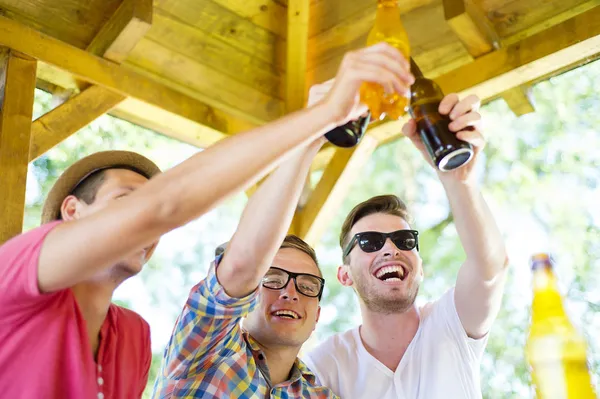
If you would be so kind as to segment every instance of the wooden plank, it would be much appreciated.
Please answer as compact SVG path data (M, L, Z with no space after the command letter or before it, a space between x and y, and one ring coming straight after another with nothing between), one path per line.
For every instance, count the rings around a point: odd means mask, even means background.
M154 6L158 9L205 33L211 35L232 47L230 51L238 51L246 53L275 66L281 71L285 70L285 40L271 32L259 26L212 1L192 1L170 0L161 0Z
M377 5L377 0L345 1L317 0L313 0L311 6L311 13L312 17L309 26L309 37L312 37L334 28L341 24L345 23L349 18L354 18L358 15L362 15L370 13L374 15ZM434 3L436 0L401 0L399 3L400 14L405 14L415 9Z
M115 11L121 2L121 0L36 0L0 0L0 7L1 15L12 19L48 35L82 49L89 44L97 32L106 22Z
M124 0L116 11L96 35L87 48L88 51L121 64L139 41L151 27L153 11L152 4L152 0Z
M379 143L374 137L366 135L358 145L351 149L337 149L333 158L327 167L304 208L300 209L297 216L300 220L298 235L313 246L318 242L332 217L355 180L355 176L368 160Z
M208 105L257 124L261 124L275 119L281 116L284 110L284 101L259 91L226 75L219 71L196 62L185 55L175 52L144 37L124 65L133 70L165 85L199 100Z
M441 76L436 79L445 93L455 92L474 93L484 100L497 96L507 90L519 86L571 64L594 56L600 52L600 6L588 11L533 36L529 37L518 43L490 53L461 68Z
M587 0L575 5L571 4L568 6L570 2L566 2L562 1L558 3L559 10L567 6L567 8L562 11L557 13L555 6L551 8L553 14L547 16L538 23L533 24L528 27L506 37L501 40L503 46L507 46L518 42L528 37L538 33L571 18L586 12L600 5L600 0ZM531 12L539 11L539 7ZM496 15L494 12L490 15Z
M474 5L471 0L443 0L445 15L445 19L473 57L478 57L491 51L495 48L499 48L499 39L491 23L481 11L478 6Z
M36 76L36 61L30 58L11 51L8 55L5 64L6 70L4 90L4 96L0 124L0 185L2 192L0 199L0 245L22 231L25 202L25 196L32 117Z
M306 75L309 14L310 0L289 0L288 5L288 27L286 85L286 108L287 112L291 112L303 108L306 100Z
M509 107L518 117L527 114L535 112L535 109L531 98L530 93L528 88L520 87L514 87L501 94L502 97L506 102Z
M193 121L205 126L210 131L215 130L227 133L231 133L230 125L236 125L238 118L210 106L203 102L168 87L131 70L78 49L35 31L7 18L0 17L0 44L17 50L32 57L65 70L77 77L91 83L103 86L123 95L132 97Z
M78 131L111 109L116 105L125 99L125 97L117 93L111 91L99 86L92 86L34 121L31 128L31 143L29 151L29 161L32 161L62 141Z
M287 35L286 25L281 23L286 19L287 13L285 5L280 3L276 0L212 0L217 4L232 11L241 17L250 21L256 25L265 29L283 38ZM157 1L160 5L160 0Z
M582 12L590 9L597 5L593 1L585 0L543 0L545 1L531 0L507 1L506 0L496 1L485 0L478 2L484 12L489 18L501 38L508 38L521 32L525 33L521 39L539 31L534 29L534 33L526 31L538 25L545 25L542 30L577 15ZM559 19L553 21L557 16Z
M154 18L153 26L145 37L156 43L160 43L164 47L180 54L185 55L196 62L222 73L237 81L250 86L261 92L280 99L284 99L284 93L281 74L273 65L245 52L239 52L226 43L212 35L206 34L157 8ZM152 54L146 54L136 50L137 57L145 57L152 61Z

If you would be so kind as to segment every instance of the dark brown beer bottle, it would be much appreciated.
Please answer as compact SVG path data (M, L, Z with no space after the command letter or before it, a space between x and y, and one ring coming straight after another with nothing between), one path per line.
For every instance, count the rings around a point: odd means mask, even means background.
M370 112L365 116L363 116L356 120L350 121L343 125L337 127L325 134L325 137L333 144L339 147L352 147L356 145L364 134L370 121Z
M444 95L438 85L433 81L425 78L416 63L411 57L411 71L416 80L411 87L411 96L409 108L410 115L415 119L420 136L431 158L438 169L442 171L448 171L456 169L470 161L474 154L472 145L457 138L455 134L449 130L448 126L451 121L449 116L440 114L438 110Z

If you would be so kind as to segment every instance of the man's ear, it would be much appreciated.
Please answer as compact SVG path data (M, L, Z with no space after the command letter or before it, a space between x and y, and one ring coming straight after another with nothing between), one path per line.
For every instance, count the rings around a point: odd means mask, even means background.
M316 315L315 328L313 328L313 332L315 330L316 326L317 322L318 323L320 316L321 308L319 305L316 313Z
M78 219L80 216L80 212L82 204L79 199L72 195L68 195L63 201L61 205L60 212L61 212L62 220L67 221Z
M338 267L337 276L338 280L342 285L347 286L352 286L354 284L350 268L348 265L342 265Z

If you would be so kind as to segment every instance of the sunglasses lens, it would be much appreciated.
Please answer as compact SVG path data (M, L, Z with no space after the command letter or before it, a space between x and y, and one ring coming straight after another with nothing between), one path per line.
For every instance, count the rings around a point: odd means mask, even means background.
M288 274L281 270L275 269L270 269L267 273L263 278L262 282L265 287L272 289L282 289L288 280Z
M391 238L396 247L401 250L411 250L415 248L417 243L416 236L412 232L408 231L400 231L393 234Z
M321 290L322 281L313 276L307 275L300 275L296 277L298 289L301 293L307 296L312 297L317 297Z
M361 234L358 240L359 245L361 249L365 252L374 252L380 250L383 246L385 242L385 237L382 233L372 232L367 232Z

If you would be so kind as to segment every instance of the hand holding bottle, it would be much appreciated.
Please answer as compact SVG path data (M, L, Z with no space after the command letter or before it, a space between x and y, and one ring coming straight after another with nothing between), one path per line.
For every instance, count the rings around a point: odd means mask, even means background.
M471 144L473 147L473 158L476 158L478 154L485 146L485 140L481 132L481 115L479 114L480 102L479 98L475 95L471 95L460 101L457 94L449 94L440 102L438 110L441 115L448 115L451 121L447 128L459 139ZM417 125L414 119L410 119L403 127L403 132L421 152L428 163L435 167L427 149L417 129ZM472 177L475 163L473 160L461 167L447 172L440 173L440 178L444 180L455 180L461 182L468 182Z
M328 107L338 126L357 119L368 111L367 106L360 102L359 90L363 82L369 82L379 84L389 93L404 93L409 90L410 85L414 82L414 78L410 72L410 64L397 49L386 43L380 43L357 51L350 52L345 55L330 89L321 101Z

